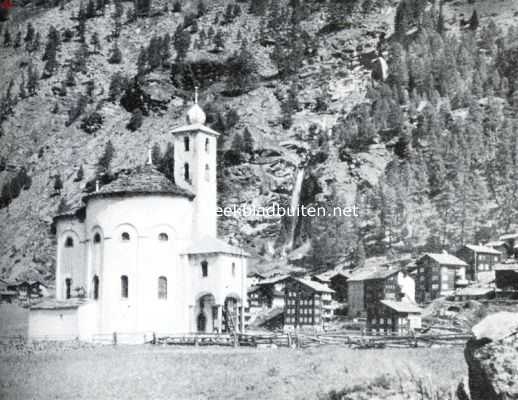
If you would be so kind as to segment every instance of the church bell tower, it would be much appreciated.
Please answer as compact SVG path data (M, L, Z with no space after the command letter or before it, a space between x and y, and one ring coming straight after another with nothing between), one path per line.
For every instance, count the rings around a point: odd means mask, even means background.
M187 124L183 126L173 129L172 133L174 137L174 174L175 184L191 191L195 194L192 227L192 239L195 240L208 235L215 238L217 234L217 218L216 214L217 196L216 168L217 162L217 141L219 133L204 125L206 120L206 115L198 103L198 91L196 87L194 103L187 112Z

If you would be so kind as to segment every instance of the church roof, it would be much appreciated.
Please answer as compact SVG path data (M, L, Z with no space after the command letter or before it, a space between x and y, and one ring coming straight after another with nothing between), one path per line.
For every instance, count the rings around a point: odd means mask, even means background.
M242 249L238 247L230 245L222 240L208 236L203 237L203 238L192 243L183 253L184 254L192 255L199 254L222 253L236 255L247 257L250 257L250 254L246 252Z
M113 181L108 184L101 187L100 190L86 195L83 200L87 201L89 199L95 197L124 196L155 194L173 195L186 197L191 199L195 196L191 191L179 187L170 181L165 175L160 172L152 165L147 164L128 171L120 172L118 177Z
M176 128L171 131L172 134L199 131L215 136L220 136L220 133L202 124L198 123L193 123L195 124L190 124L182 126Z

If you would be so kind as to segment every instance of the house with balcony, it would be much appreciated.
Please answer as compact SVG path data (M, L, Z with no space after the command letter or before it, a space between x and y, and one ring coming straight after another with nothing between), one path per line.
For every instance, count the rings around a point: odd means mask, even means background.
M487 246L479 245L473 245L469 244L461 247L456 253L457 257L464 261L469 265L466 268L466 279L476 282L488 283L494 280L494 265L498 264L501 260L501 252Z
M459 258L446 252L441 253L426 253L416 261L416 301L419 303L427 302L437 298L449 295L457 288L466 287L468 283L466 279L466 271L468 264Z

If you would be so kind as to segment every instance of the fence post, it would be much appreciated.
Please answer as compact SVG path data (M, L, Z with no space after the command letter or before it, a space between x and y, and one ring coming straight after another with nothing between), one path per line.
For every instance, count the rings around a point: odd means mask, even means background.
M236 332L234 335L233 347L237 348L239 345L238 335Z
M115 332L113 332L113 345L117 345L117 333Z
M291 348L292 346L292 338L290 332L287 333L287 338L288 348Z
M156 343L156 334L157 333L153 332L152 337L152 344L155 345Z

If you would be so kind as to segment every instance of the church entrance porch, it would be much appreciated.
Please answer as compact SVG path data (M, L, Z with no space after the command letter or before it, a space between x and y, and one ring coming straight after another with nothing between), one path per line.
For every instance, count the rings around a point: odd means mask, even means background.
M226 333L242 332L242 314L243 310L240 298L237 296L228 296L225 298L222 315L223 319L222 327L222 331Z
M201 295L197 298L194 309L195 325L196 332L201 333L212 333L217 332L218 328L218 307L216 303L214 295L209 293Z

